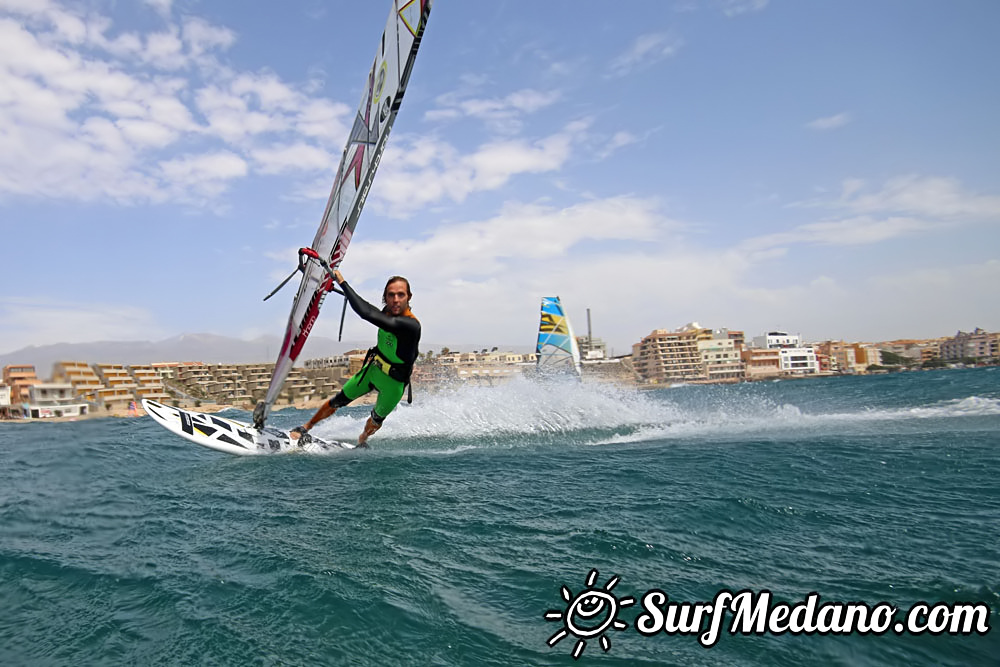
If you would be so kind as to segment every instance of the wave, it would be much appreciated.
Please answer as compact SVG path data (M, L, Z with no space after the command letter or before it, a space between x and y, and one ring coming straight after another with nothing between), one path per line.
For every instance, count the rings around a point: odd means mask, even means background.
M744 409L721 409L707 413L692 415L668 424L648 425L626 434L617 434L593 444L613 444L654 440L720 436L788 436L883 432L894 422L903 431L924 429L927 421L975 417L991 417L1000 415L1000 399L972 396L967 398L948 400L926 406L884 409L860 409L856 411L821 413L807 412L792 404L781 404L750 415Z
M681 396L671 389L648 392L609 384L569 381L541 383L518 377L495 387L462 385L416 396L414 405L401 404L376 437L396 449L431 449L440 454L454 454L487 446L512 446L553 442L598 445L668 439L749 436L778 437L853 432L873 432L895 422L891 428L907 430L928 428L929 420L1000 416L1000 398L972 396L909 407L870 408L861 406L822 413L822 402L802 400L803 406L765 394L734 391L713 393L710 387L687 386ZM317 435L340 439L354 438L362 429L369 407L350 407L316 429Z

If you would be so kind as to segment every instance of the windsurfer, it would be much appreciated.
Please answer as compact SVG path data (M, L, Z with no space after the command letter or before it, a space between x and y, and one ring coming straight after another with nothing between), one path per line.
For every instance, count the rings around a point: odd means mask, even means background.
M353 309L361 318L379 327L377 343L369 352L361 369L347 381L339 393L323 404L305 424L292 430L290 436L296 440L306 436L315 424L331 416L340 408L373 390L378 392L377 400L358 440L360 446L367 447L367 439L381 427L384 420L399 403L408 385L413 366L418 354L418 345L421 333L421 325L409 308L411 294L409 282L404 277L394 276L389 279L383 291L383 308L379 309L363 299L346 283L339 271L334 270L332 275Z

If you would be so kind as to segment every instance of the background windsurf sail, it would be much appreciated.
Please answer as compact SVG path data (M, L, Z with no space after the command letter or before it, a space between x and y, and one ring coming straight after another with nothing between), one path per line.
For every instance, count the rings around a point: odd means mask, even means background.
M568 318L565 313L559 297L542 297L541 313L537 345L536 348L538 369L545 371L566 371L581 376L581 362L579 347Z
M334 285L328 271L338 268L346 253L406 88L431 8L431 0L393 0L388 20L377 50L347 144L343 153L321 223L311 247L300 252L301 283L293 304L283 341L265 398L254 409L254 425L262 427L316 321L324 298Z

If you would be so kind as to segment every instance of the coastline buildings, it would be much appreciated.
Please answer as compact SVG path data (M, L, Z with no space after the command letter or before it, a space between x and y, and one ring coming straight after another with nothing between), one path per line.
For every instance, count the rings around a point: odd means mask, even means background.
M862 374L882 365L881 345L837 341L809 344L802 343L800 336L783 331L771 331L753 338L749 346L745 345L743 332L724 329L708 329L693 322L673 331L657 329L633 346L632 363L642 382L651 385L676 382L731 382L774 378L827 375L840 373ZM925 341L911 341L917 360L935 358L937 347ZM980 349L985 350L985 343L979 342Z
M977 360L994 359L1000 357L1000 333L989 333L977 327L973 332L969 333L959 331L953 338L943 340L939 346L939 358L944 361L961 361L967 359Z
M833 341L804 344L798 336L775 330L753 338L747 347L743 331L707 328L693 322L672 331L658 328L632 346L632 355L608 359L604 342L589 335L576 338L584 352L584 380L646 385L680 382L734 382L786 377L885 372L885 367L924 368L967 363L1000 362L1000 334L977 329L938 339L904 339L875 343ZM123 412L144 398L198 408L202 402L250 408L263 396L270 382L273 364L207 364L200 362L165 362L131 365L64 360L53 363L51 381L42 381L31 364L12 364L4 367L0 392L0 419L37 416L68 416ZM536 365L536 355L497 351L451 352L445 347L438 356L428 350L418 361L413 376L415 385L455 381L492 384L519 376ZM347 378L361 368L366 350L353 350L341 355L305 360L303 369L292 369L279 397L279 403L295 404L334 394Z
M882 362L881 350L876 346L857 343L847 343L843 341L827 341L815 345L815 349L828 360L829 371L833 373L850 374L864 374L870 366L880 366Z
M912 339L900 339L881 343L878 346L881 351L891 353L918 364L938 359L940 354L940 344L947 339L920 340Z

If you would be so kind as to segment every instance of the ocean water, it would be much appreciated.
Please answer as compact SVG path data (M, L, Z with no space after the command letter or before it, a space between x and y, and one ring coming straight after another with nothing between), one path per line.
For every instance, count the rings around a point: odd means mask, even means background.
M192 445L144 418L44 424L0 424L0 665L571 665L999 665L1000 649L1000 369L989 368L718 386L683 386L640 392L586 384L543 387L519 381L495 388L464 388L431 395L417 390L413 406L402 405L373 439L371 451L238 458ZM751 591L795 606L816 592L821 602L890 604L903 612L917 602L989 605L986 634L854 634L729 633L725 622L714 645L704 649L696 632L644 635L636 628L648 593L656 588L674 602L709 603L722 591ZM316 429L335 439L357 437L367 410L348 408ZM272 415L271 423L289 429L308 415L287 409ZM603 615L586 616L597 599L605 600Z

